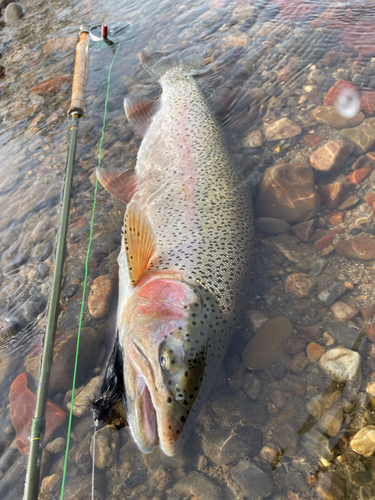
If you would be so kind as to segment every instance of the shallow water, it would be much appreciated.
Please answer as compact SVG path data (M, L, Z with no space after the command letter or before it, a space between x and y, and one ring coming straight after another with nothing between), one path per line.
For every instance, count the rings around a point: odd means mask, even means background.
M280 160L284 162L309 162L310 155L329 140L343 137L340 130L316 121L310 116L336 81L344 78L360 89L375 91L375 41L371 27L375 20L375 8L371 2L307 2L274 0L242 1L221 0L180 2L86 2L22 2L26 16L0 29L0 64L7 70L0 82L0 140L2 156L0 167L0 303L1 369L0 490L2 499L19 499L22 495L26 458L11 446L16 436L10 418L9 388L18 375L29 372L29 389L35 391L54 261L53 254L58 226L70 121L68 114L76 37L81 23L129 22L113 65L102 151L102 167L134 166L140 141L134 136L123 114L124 95L158 96L160 88L139 65L139 51L172 51L188 46L201 46L206 52L205 64L197 77L220 123L236 162L252 184ZM305 241L284 225L285 233L276 236L259 220L247 315L237 331L209 399L183 452L170 460L158 453L141 455L126 429L103 428L97 436L95 498L177 499L190 498L268 498L278 500L374 498L374 459L355 453L348 443L361 428L375 424L371 401L374 364L372 343L365 338L360 347L360 374L348 384L335 382L320 367L313 354L340 346L353 348L352 339L368 329L374 313L358 311L374 303L374 249L367 260L345 258L329 244L315 244L331 230L343 230L338 238L374 233L372 208L364 199L373 191L373 175L346 191L344 198L357 195L342 210L337 226L327 204L312 210L315 223ZM50 400L66 412L72 383L76 331L80 314L86 256L109 67L118 46L91 45L84 117L80 121L55 360L51 378ZM101 319L93 318L87 308L87 297L94 279L107 274L115 284L124 205L98 187L77 383L79 389L101 373L111 349L116 307L115 290L108 313ZM64 498L91 498L91 460L92 418L88 412L73 418ZM67 423L66 418L54 433L42 459L42 477L46 477L41 498L60 498ZM360 153L353 151L329 174L314 170L314 179L319 188L350 174ZM285 139L265 140L266 129L285 116L302 129L297 134ZM271 215L289 220L292 226L304 219L293 219L302 196L295 178L279 187L293 203L287 214ZM328 290L335 299L353 306L359 313L340 322L320 294ZM243 355L245 348L266 318L286 317L264 333L255 356ZM33 414L31 393L18 385L13 412ZM35 85L60 75L54 92L35 92ZM256 187L255 198L262 192L270 206L271 194ZM273 223L273 232L281 232L280 220ZM375 136L367 151L374 151ZM269 348L281 341L277 352ZM368 105L366 119L372 115Z

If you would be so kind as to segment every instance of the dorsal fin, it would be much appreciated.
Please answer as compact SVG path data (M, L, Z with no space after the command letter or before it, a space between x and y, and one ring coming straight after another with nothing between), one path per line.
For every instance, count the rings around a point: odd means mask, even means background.
M140 138L143 138L151 122L154 115L158 108L158 103L150 99L144 97L136 98L128 96L124 100L124 107L127 118L136 136Z
M131 202L128 206L125 215L124 240L130 278L132 285L135 286L146 269L156 248L156 241L154 233L150 223L147 217L135 202Z
M132 170L125 170L113 168L103 168L101 167L96 169L97 178L103 186L111 195L125 203L129 203L137 187L137 174Z

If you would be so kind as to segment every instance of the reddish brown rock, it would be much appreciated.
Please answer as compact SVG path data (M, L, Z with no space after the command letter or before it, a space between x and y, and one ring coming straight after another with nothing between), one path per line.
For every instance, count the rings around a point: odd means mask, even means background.
M334 245L335 249L339 254L349 258L352 258L362 260L375 260L375 240L372 236L368 235L360 235L350 239L342 240L337 241Z
M299 238L303 241L308 241L311 237L314 231L315 221L315 219L311 219L311 220L299 223L299 224L292 226L292 230L296 235Z
M338 230L333 230L328 233L317 241L315 242L314 247L316 251L320 251L330 246L333 242L336 236L345 232L345 229L336 229Z
M345 212L341 210L337 211L335 211L328 214L327 216L328 220L331 224L335 226L338 225L343 222L345 214Z
M373 165L367 165L354 171L350 174L346 176L346 178L351 187L359 184L360 183L369 176L373 169Z
M375 304L373 304L360 309L362 315L364 319L368 319L372 318L375 314Z
M373 91L362 91L360 101L360 109L364 111L366 114L371 115L371 116L375 114L375 92Z
M347 26L343 33L342 38L341 44L355 49L360 55L365 56L370 56L375 53L375 22L368 20L370 21L363 21L359 23L355 24L351 24Z
M367 332L367 336L368 338L371 342L375 342L375 325L373 322L368 328Z
M362 123L365 118L365 114L360 111L359 110L355 116L349 118L344 116L337 110L335 106L329 106L325 105L323 106L319 106L315 108L310 112L312 116L317 122L327 124L330 128L341 129L353 127L357 126Z
M41 95L49 94L58 92L60 90L69 83L71 79L71 75L65 75L57 76L48 80L42 82L31 89L31 92Z
M55 38L48 41L44 47L43 51L47 53L52 52L54 52L58 50L65 51L74 46L77 42L77 37L73 36L69 37L57 39Z
M104 317L107 313L111 304L111 300L113 292L113 283L111 278L107 275L102 275L94 280L91 288L88 300L88 307L91 314L94 318L100 318Z
M309 296L312 291L315 287L315 282L312 278L307 275L303 273L295 273L288 276L285 286L285 290L287 293L291 293L294 297L299 298Z
M289 163L291 164L279 163L274 166L267 169L260 185L257 203L258 216L280 218L289 222L301 222L313 218L318 212L320 205L320 198L315 183L312 169L308 164Z
M324 139L320 137L313 134L308 134L303 136L303 141L307 147L313 147L319 145L323 140Z
M367 153L366 155L374 164L375 162L375 151L371 151Z
M346 89L350 89L356 91L357 91L357 87L348 81L343 79L339 79L329 90L324 99L324 105L326 105L330 106L335 104L339 96L345 88Z
M312 153L310 157L310 162L315 169L326 172L334 171L340 168L344 162L354 150L354 145L351 143L342 139L337 139L329 142L322 147Z
M302 131L301 127L297 125L288 118L282 118L267 126L265 133L265 137L267 141L273 141L290 138L299 135Z
M318 361L325 351L325 348L315 342L310 342L312 343L309 343L306 349L306 353L309 361L312 363Z
M332 209L338 208L340 206L348 192L349 186L345 178L345 181L340 181L324 186L319 189L320 194L322 203L329 208Z
M36 402L36 397L28 387L27 373L21 373L13 382L10 389L10 398L12 423L16 431L15 444L22 455L27 455L30 447L30 440L29 440L32 421L34 414ZM65 412L51 402L47 402L46 413L46 420L45 441L49 440L68 415Z
M370 193L372 194L367 195L365 199L368 204L372 207L375 202L375 193Z
M322 59L324 65L327 67L333 66L338 62L340 58L340 54L338 52L331 50L333 51L330 51L326 52Z
M277 4L280 10L278 17L282 19L289 20L305 19L310 16L316 11L317 5L310 3L306 3L300 0L273 0L275 4Z

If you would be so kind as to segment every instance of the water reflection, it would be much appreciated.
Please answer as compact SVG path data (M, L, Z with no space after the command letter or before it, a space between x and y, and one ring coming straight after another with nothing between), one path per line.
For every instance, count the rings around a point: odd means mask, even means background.
M91 25L114 21L129 22L132 26L123 41L113 70L102 153L103 166L134 167L140 140L133 136L123 114L123 97L128 94L155 97L161 90L139 66L139 51L173 51L190 44L207 46L206 58L198 79L222 127L239 168L248 176L259 171L264 179L256 192L257 246L246 317L236 333L211 394L184 452L171 460L159 453L141 456L120 418L97 432L95 497L177 499L194 495L198 498L271 498L276 500L318 498L373 498L373 460L372 456L373 408L374 336L372 327L358 350L361 359L351 382L332 380L323 356L337 348L351 351L359 332L367 331L375 312L373 292L375 251L372 197L374 149L375 77L374 4L351 1L341 3L280 0L160 2L147 1L119 5L112 2L22 2L26 15L14 23L0 26L0 53L5 75L0 77L0 137L2 162L0 166L0 295L1 433L0 488L2 499L21 498L26 459L14 448L15 418L11 426L10 388L19 375L29 372L28 391L35 391L46 308L54 261L53 252L58 224L68 135L67 112L76 35L83 20ZM86 95L86 114L80 126L55 359L50 396L51 403L67 412L72 376L71 360L74 354L93 198L94 169L97 163L109 64L117 47L92 47ZM94 228L94 238L89 260L89 290L95 279L106 274L116 287L117 258L124 207L99 188ZM100 374L111 349L116 305L115 290L106 316L96 320L85 307L81 367L77 393ZM86 412L74 417L64 498L90 498L92 417ZM45 449L43 459L43 498L59 498L66 430L63 423ZM360 111L354 116L338 116L333 106L339 89L357 89ZM15 412L32 411L22 396ZM293 173L307 171L303 186ZM271 327L267 319L282 317L277 327ZM305 194L307 182L314 201ZM304 205L290 205L291 197ZM262 357L263 365L253 364Z

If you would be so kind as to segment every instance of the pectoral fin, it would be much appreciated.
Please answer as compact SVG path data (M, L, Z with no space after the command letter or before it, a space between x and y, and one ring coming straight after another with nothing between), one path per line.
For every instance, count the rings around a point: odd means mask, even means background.
M124 99L124 106L126 115L129 122L136 136L140 138L143 138L151 122L154 115L158 108L158 103L147 98L135 98L129 96Z
M125 203L129 203L134 193L137 186L137 176L133 170L124 170L113 168L101 168L96 169L97 178L103 186L111 195Z
M147 217L141 209L135 202L131 202L128 206L125 215L124 240L130 278L132 285L135 286L146 269L156 248L156 241L154 233L150 223Z

